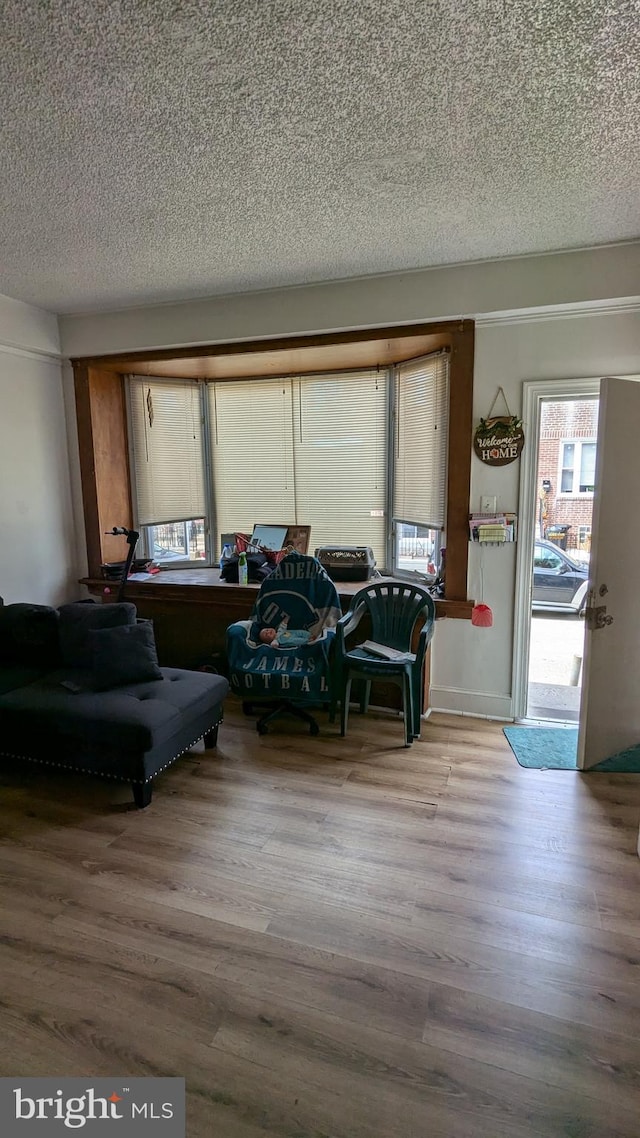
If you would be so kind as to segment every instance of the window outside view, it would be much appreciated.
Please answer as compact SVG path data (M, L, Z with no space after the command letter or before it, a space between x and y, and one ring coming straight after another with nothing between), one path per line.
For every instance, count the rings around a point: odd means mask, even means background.
M541 412L537 482L537 510L532 578L532 604L527 715L531 718L577 721L579 715L584 634L584 613L588 583L599 401L594 399L562 400L543 402Z
M416 572L434 579L437 575L440 561L440 555L441 535L440 531L399 522L396 527L396 539L395 562L397 570L404 572Z
M201 518L184 522L173 522L147 528L149 554L157 564L169 563L173 561L202 560L206 559L205 520Z
M156 563L170 566L171 562L206 560L205 519L197 519L192 521L167 523L162 525L147 527L147 538L150 555ZM437 530L402 523L397 526L396 551L396 568L403 572L415 572L435 579L439 567L441 535Z

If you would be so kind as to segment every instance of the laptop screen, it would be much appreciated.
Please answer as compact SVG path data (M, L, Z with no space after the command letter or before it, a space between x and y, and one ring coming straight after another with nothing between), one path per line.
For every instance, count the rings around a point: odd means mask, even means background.
M256 543L264 547L273 552L277 552L281 551L284 545L288 529L288 525L269 525L255 524L251 538L252 543Z

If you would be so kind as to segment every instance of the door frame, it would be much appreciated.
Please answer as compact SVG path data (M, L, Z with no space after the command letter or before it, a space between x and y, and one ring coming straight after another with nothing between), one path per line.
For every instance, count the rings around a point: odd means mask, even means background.
M537 478L541 405L543 401L565 401L598 396L600 391L600 378L523 381L522 417L527 439L520 465L518 540L517 544L512 676L512 717L517 720L525 718L527 709L531 611L531 588L535 523L537 516Z

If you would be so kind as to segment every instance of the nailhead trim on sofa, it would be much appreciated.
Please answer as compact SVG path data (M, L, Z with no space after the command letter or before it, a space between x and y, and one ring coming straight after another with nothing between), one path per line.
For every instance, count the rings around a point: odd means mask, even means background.
M101 771L46 759L42 759L13 752L0 751L1 756L27 761L40 766L46 765L61 769L70 770L116 781L145 785L153 780L156 776L174 763L181 755L185 753L208 733L218 727L222 721L222 715L205 733L201 734L180 750L166 763L155 772L153 776L143 780L137 780Z

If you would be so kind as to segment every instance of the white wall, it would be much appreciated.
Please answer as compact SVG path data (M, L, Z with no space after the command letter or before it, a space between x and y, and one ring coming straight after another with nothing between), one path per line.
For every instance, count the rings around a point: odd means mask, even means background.
M499 386L503 387L512 413L521 413L522 383L526 380L585 378L639 373L640 369L640 310L625 313L481 324L477 327L474 387L474 423L487 414ZM491 606L495 618L492 628L473 627L469 622L445 621L438 626L434 654L432 701L434 706L482 714L510 716L516 547L480 549L470 545L469 596L480 599L480 559L484 566L484 602ZM495 495L500 509L518 510L520 462L491 469L472 457L471 510L479 510L481 493Z
M79 596L78 578L80 574L71 501L71 483L68 454L66 412L63 385L55 316L8 298L0 297L0 594L6 602L27 601L56 604Z
M5 347L28 350L32 352L48 354L57 357L60 353L60 341L57 317L51 313L0 294L0 343Z
M512 412L520 412L522 383L525 379L579 378L640 372L640 242L589 250L450 267L242 295L112 313L61 318L62 350L70 356L208 343L465 316L477 317L475 384L475 421L487 414L498 386L504 387ZM494 609L493 628L476 628L464 621L441 621L436 634L432 675L434 706L480 714L510 716L515 548L484 550L484 601ZM502 509L518 509L519 462L503 468L487 468L472 458L471 509L478 509L480 493L495 494ZM479 597L479 549L470 548L469 596ZM585 315L568 315L578 307Z
M95 355L162 347L181 346L423 321L571 304L600 304L612 298L637 297L640 292L640 242L572 252L476 263L221 297L108 313L60 317L62 349L67 357Z

